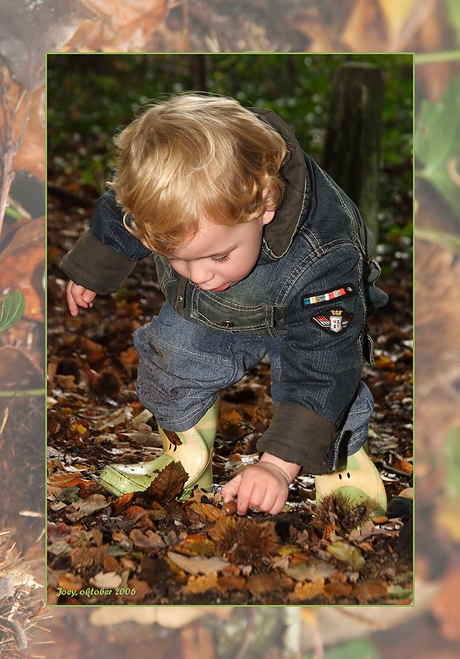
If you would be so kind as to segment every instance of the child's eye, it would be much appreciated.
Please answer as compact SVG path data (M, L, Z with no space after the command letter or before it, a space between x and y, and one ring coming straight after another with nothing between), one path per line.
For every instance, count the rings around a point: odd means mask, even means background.
M227 255L217 258L212 259L216 262L221 263L222 263L230 259L228 253Z

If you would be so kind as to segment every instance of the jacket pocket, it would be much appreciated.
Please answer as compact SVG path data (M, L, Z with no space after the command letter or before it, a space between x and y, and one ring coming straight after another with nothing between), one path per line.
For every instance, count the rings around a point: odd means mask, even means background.
M274 328L274 308L266 305L260 305L254 306L237 303L229 299L223 299L220 295L195 289L191 295L190 318L195 321L214 329L225 330L237 333L276 336Z

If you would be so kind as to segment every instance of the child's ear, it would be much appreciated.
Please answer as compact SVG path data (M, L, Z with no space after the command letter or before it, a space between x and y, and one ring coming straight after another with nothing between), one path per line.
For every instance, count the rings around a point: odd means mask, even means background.
M275 211L273 210L265 210L262 215L262 224L265 225L270 223L273 219L275 215Z

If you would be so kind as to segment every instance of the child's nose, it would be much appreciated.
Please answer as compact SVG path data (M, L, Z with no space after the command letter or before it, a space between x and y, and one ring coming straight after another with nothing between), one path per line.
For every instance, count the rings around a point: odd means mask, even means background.
M189 263L189 277L194 284L200 285L204 284L209 281L213 278L213 273L206 267L202 264L195 264Z

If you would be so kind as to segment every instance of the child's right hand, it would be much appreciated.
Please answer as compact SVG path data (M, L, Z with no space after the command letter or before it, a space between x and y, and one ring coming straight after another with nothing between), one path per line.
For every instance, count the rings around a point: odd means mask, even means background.
M76 316L78 313L78 306L85 308L91 308L93 305L93 301L96 295L96 293L82 286L76 284L70 280L67 286L67 300L69 311L72 316Z

